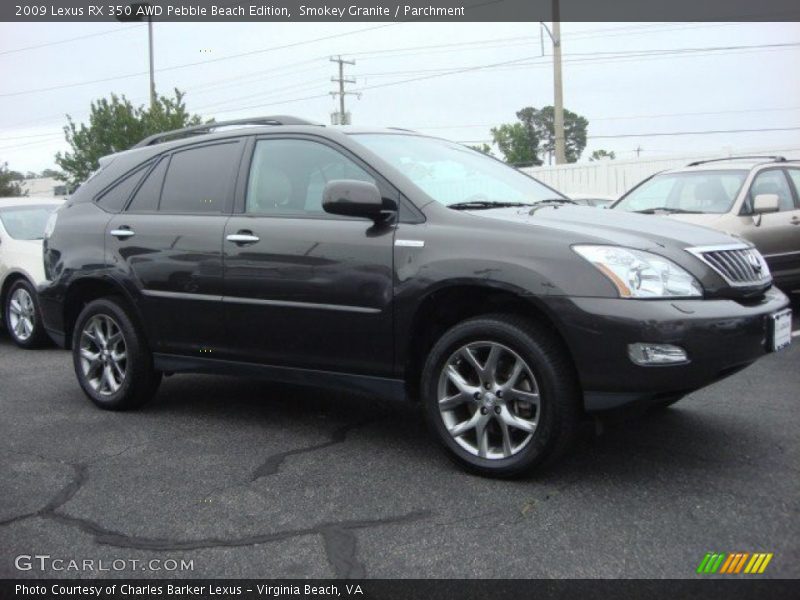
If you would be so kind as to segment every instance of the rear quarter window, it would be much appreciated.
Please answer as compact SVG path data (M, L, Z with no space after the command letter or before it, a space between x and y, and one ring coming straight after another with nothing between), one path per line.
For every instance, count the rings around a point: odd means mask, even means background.
M100 207L109 212L115 213L119 212L123 209L131 195L141 181L149 166L149 164L138 169L121 180L99 196L96 202Z

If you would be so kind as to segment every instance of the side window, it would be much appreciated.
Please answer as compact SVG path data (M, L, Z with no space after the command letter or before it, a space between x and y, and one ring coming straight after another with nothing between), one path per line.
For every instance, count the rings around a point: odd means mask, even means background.
M325 185L331 180L352 179L374 183L375 179L353 161L338 151L318 142L296 139L259 140L255 148L249 176L246 199L246 212L257 214L305 214L321 216L325 214L322 207L322 196Z
M162 184L170 158L163 158L158 164L150 173L136 192L128 208L128 212L152 212L157 210Z
M111 188L102 194L96 201L99 206L107 211L116 213L122 210L136 187L139 183L144 175L147 171L148 165L137 170L117 183Z
M779 198L779 211L794 210L794 203L789 184L783 171L778 169L771 169L763 171L757 175L752 184L750 189L748 201L750 207L755 197L760 194L777 194Z
M174 153L171 158L162 190L159 211L164 212L195 213L219 213L224 210L228 196L232 193L234 179L238 166L241 147L239 142L230 142L192 148Z
M786 171L793 183L798 200L800 201L800 169L796 168L790 168ZM800 208L799 204L796 208Z

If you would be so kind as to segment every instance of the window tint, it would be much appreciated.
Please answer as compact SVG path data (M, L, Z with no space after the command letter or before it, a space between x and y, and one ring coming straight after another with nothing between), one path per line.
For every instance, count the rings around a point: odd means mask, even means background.
M798 196L800 196L800 169L787 169L787 172L794 185L795 191Z
M246 202L246 212L261 214L306 214L323 215L322 198L324 187L330 180L351 179L375 183L375 179L350 159L339 152L323 144L307 140L283 139L283 140L258 140L254 153L248 184Z
M794 204L792 194L787 180L782 170L776 169L763 171L756 176L751 186L749 197L750 207L756 195L763 194L777 194L779 198L779 211L794 210Z
M148 212L157 210L163 179L169 162L169 158L164 158L159 163L150 173L135 194L128 208L128 212Z
M238 142L233 142L193 148L172 154L161 196L160 211L165 212L198 213L219 213L225 208L227 198L232 189L232 185L238 164L240 146Z
M97 201L97 204L109 212L118 212L122 210L136 187L144 175L147 171L147 167L142 167L116 184L102 195Z

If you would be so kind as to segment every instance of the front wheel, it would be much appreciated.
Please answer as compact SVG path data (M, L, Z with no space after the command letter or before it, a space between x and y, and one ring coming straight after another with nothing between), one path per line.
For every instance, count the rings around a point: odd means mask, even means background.
M546 327L524 318L502 315L490 315L466 320L447 331L430 351L422 376L422 394L427 421L441 443L456 462L470 470L487 476L512 477L528 472L546 460L554 460L568 447L578 426L580 413L580 391L571 361L559 339Z
M73 362L77 378L84 392L98 407L109 410L125 410L139 407L152 398L160 383L162 374L154 370L151 356L144 339L120 302L114 298L104 298L93 301L86 305L77 319L72 339Z
M47 336L43 325L36 292L32 284L24 279L20 279L12 284L7 295L4 311L6 326L12 340L17 346L27 349L31 349L43 346L47 341Z

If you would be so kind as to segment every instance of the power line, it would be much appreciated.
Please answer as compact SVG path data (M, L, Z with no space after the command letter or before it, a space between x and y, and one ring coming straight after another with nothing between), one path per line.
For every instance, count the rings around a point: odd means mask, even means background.
M610 135L599 135L587 136L587 139L611 139L637 137L650 137L671 136L694 135L724 134L739 133L752 133L800 130L800 126L792 127L765 128L747 129L711 130L692 131L670 132L629 133Z
M726 134L771 132L800 130L800 126L795 126L791 127L765 128L744 129L710 130L667 132L628 133L609 135L589 135L586 139L615 139L639 137L653 137L674 136L697 135ZM478 140L460 140L456 143L474 143L493 142L493 139L482 139Z
M164 72L225 61L285 49L332 39L339 38L402 24L404 22L393 22L376 26L364 28L348 32L337 33L292 43L233 54L216 58L159 68L155 72ZM97 79L41 88L17 91L0 94L0 97L10 97L28 94L45 92L71 88L140 76L149 74L149 71L139 72Z
M48 47L85 39L119 33L140 27L140 25L136 25L128 26L80 36L29 46L25 47L0 51L0 56Z

